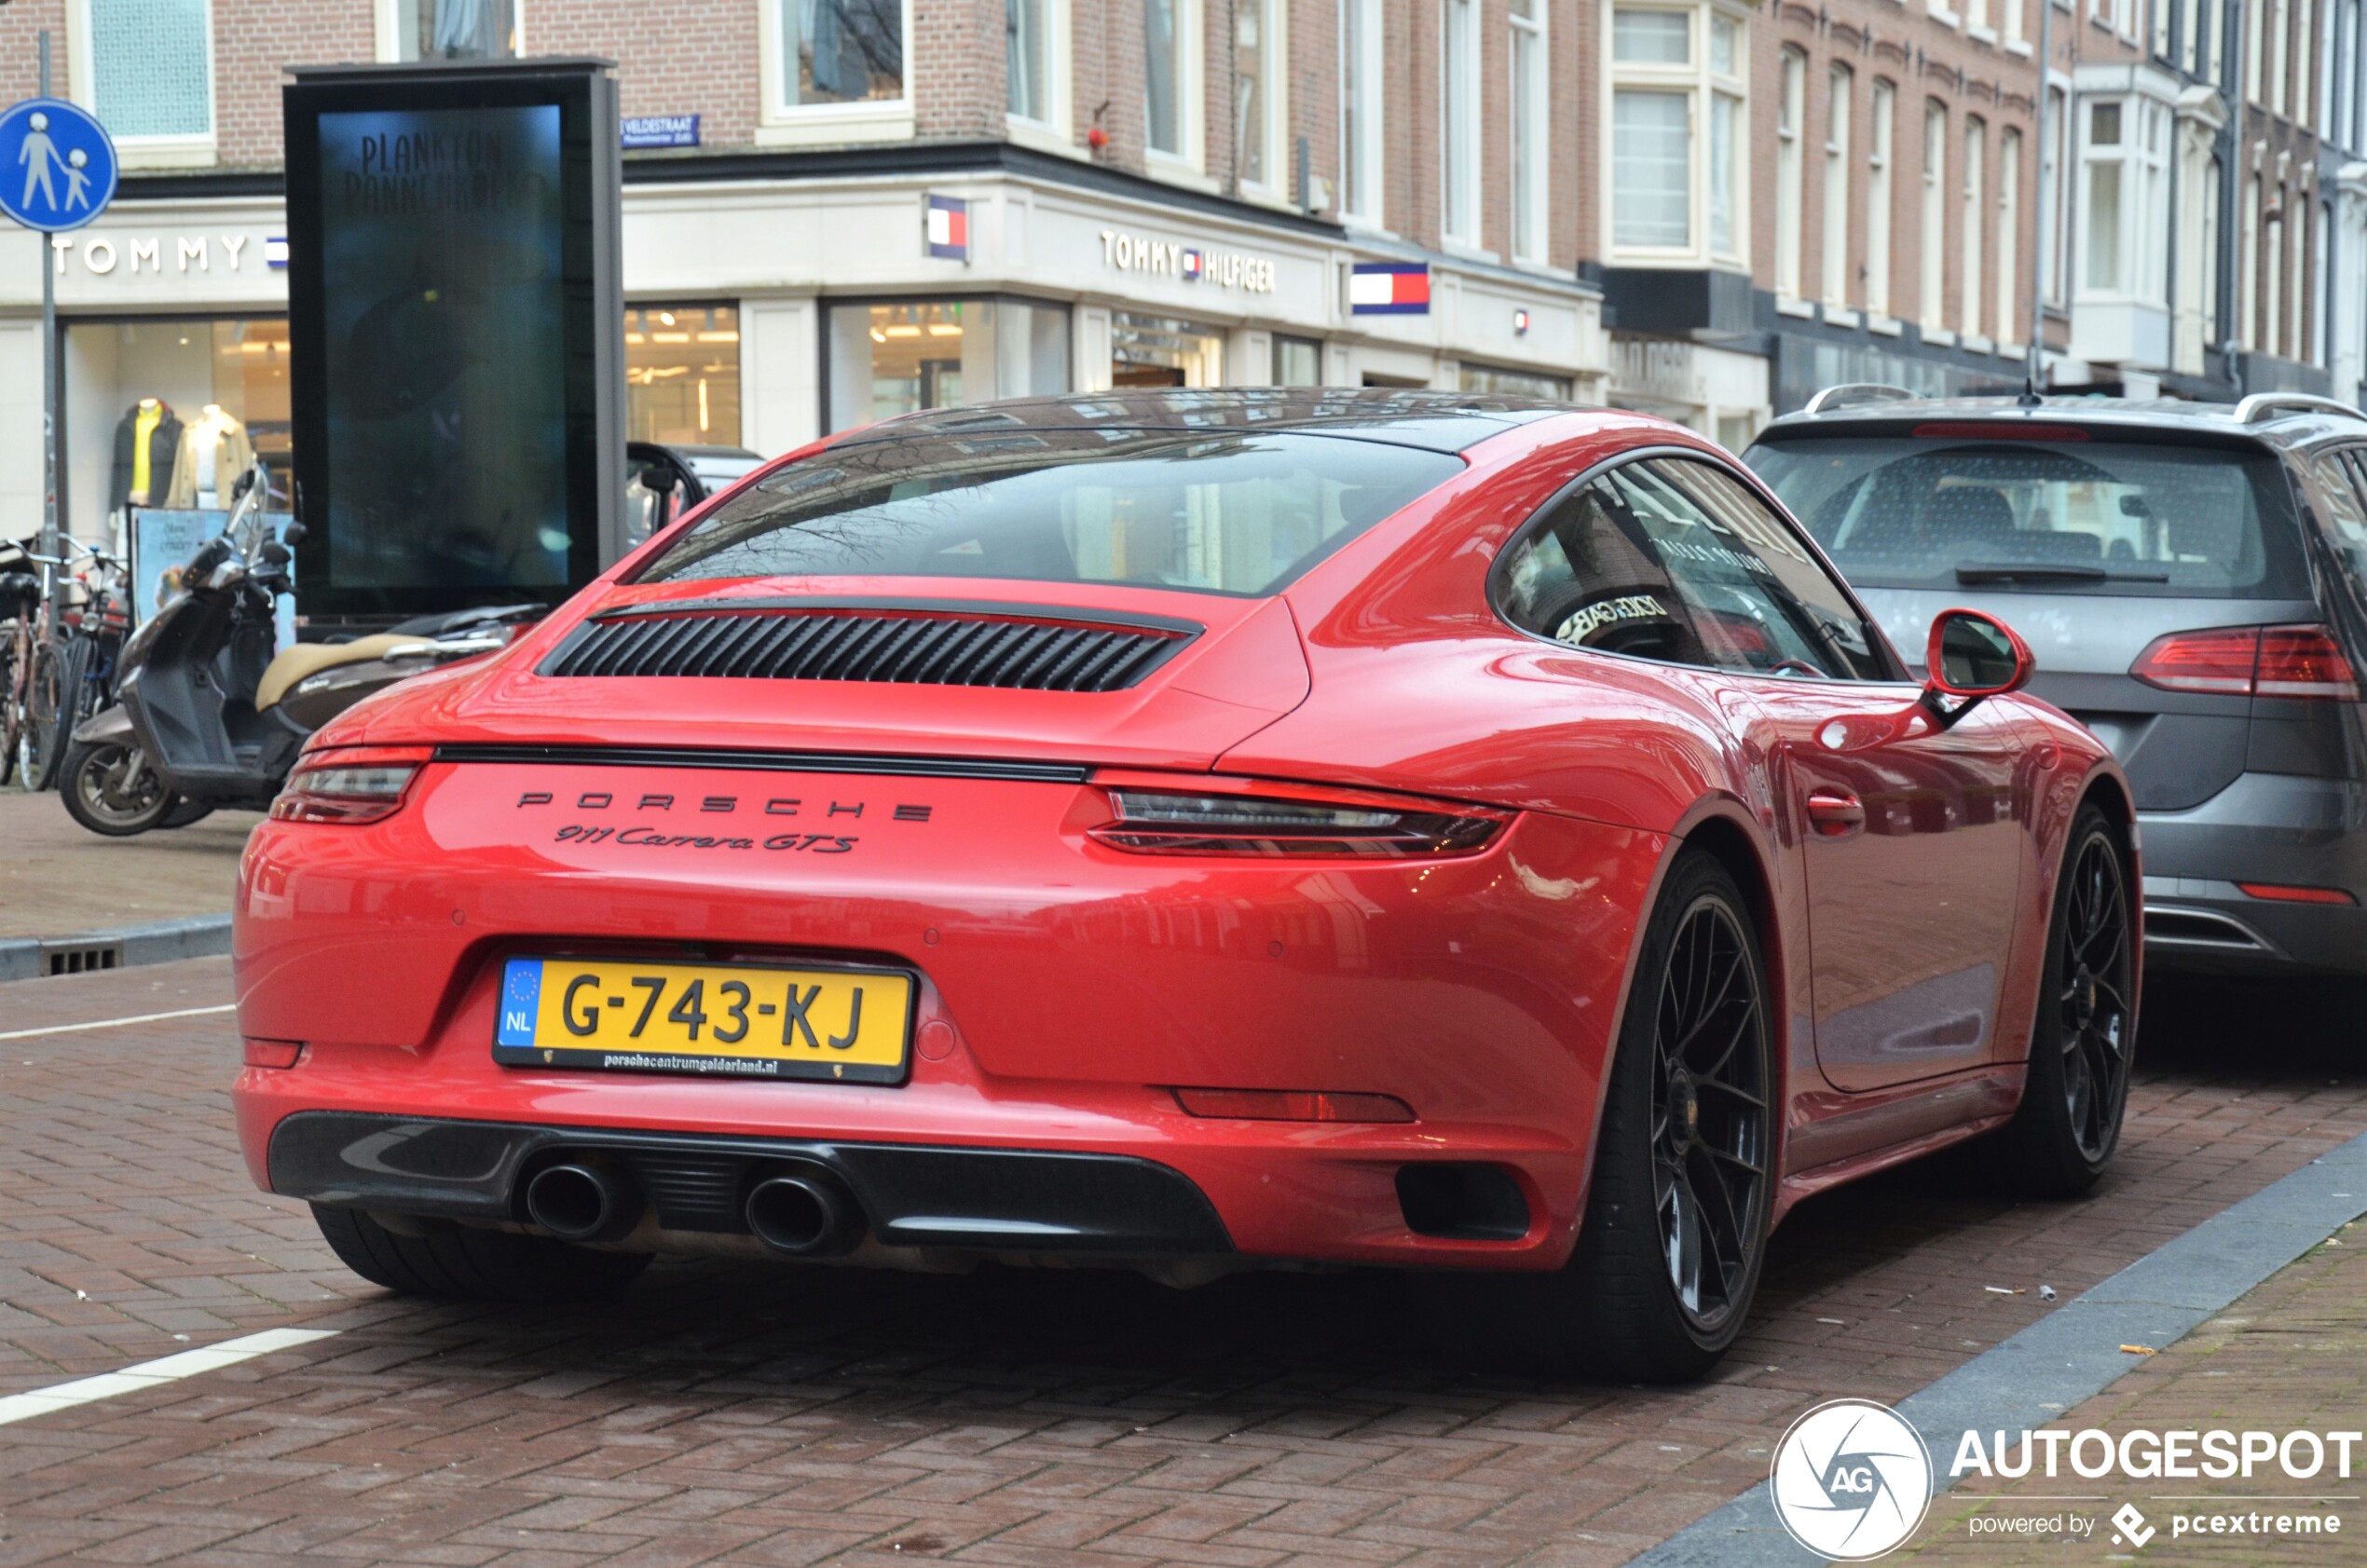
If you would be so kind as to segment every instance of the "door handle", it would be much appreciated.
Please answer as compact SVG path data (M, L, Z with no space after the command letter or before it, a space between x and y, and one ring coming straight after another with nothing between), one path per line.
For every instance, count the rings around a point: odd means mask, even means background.
M1862 828L1866 820L1865 809L1856 795L1839 789L1820 788L1810 792L1806 801L1806 812L1812 827L1821 836L1830 838L1844 837Z

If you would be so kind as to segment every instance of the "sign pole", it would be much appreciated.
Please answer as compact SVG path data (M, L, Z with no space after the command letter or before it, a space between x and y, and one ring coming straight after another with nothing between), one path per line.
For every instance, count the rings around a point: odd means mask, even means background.
M48 233L41 232L42 333L44 380L44 455L45 466L44 510L41 532L41 554L54 559L61 555L59 505L58 403L60 367L58 362L55 290L55 250ZM45 27L38 34L40 96L48 99L51 89L50 34ZM62 581L54 567L44 564L45 596L53 600L62 593Z

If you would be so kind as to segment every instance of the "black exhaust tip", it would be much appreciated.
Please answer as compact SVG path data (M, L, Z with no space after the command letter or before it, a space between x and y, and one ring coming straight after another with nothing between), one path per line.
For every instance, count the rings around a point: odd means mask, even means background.
M546 1166L535 1174L527 1184L524 1201L529 1220L554 1237L570 1242L610 1241L623 1236L638 1223L644 1205L628 1179L604 1165L591 1162L566 1162Z
M812 1258L838 1256L855 1248L868 1230L861 1206L839 1178L819 1164L778 1167L750 1189L743 1212L749 1231L768 1248L787 1256Z

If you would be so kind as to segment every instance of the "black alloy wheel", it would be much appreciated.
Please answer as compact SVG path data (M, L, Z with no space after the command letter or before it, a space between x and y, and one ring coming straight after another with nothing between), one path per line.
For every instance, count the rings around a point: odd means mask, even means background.
M2125 1115L2137 1035L2137 917L2121 839L2101 811L2085 805L2073 822L2056 893L2022 1102L2001 1147L2011 1183L2033 1197L2069 1197L2086 1191L2100 1176L2116 1148Z
M1747 1301L1764 1230L1771 1176L1765 1006L1751 939L1741 927L1737 911L1714 893L1703 893L1687 909L1677 927L1662 978L1655 1023L1650 1134L1654 1206L1670 1286L1690 1324L1713 1334Z

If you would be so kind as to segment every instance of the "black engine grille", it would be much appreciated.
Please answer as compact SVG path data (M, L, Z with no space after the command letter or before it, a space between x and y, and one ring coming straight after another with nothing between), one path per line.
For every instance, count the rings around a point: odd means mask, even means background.
M966 611L850 608L695 609L674 613L635 613L586 622L544 661L540 673L551 676L748 678L877 682L1087 692L1109 692L1131 687L1188 642L1199 629L1184 622L1141 623L1060 620Z

